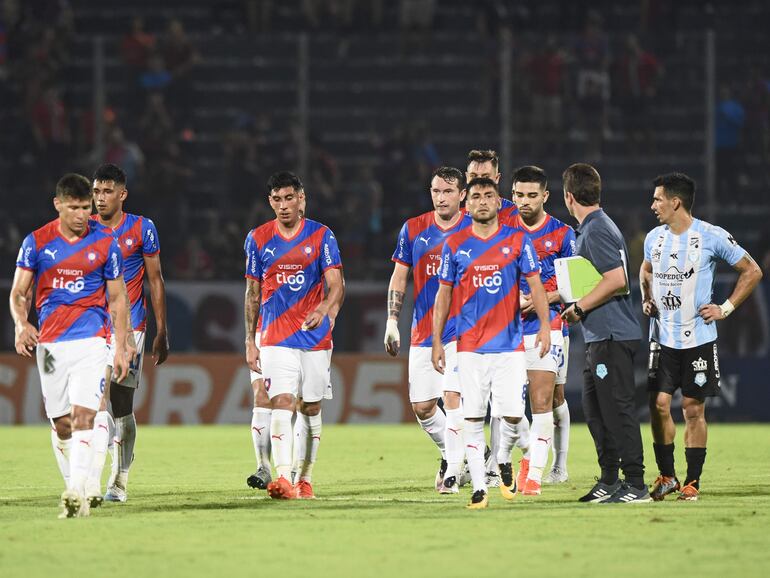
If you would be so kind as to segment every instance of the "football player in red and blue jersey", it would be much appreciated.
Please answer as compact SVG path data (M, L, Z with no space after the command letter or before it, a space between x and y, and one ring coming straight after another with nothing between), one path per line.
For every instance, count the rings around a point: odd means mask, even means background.
M466 178L468 182L477 178L489 178L499 185L501 174L499 170L499 158L497 152L493 150L474 150L469 151L467 158ZM499 487L500 481L497 460L500 421L499 417L494 416L490 417L491 445L487 461L487 485L491 487ZM519 463L527 466L529 458L529 423L526 417L515 425L518 435L515 445L523 452L523 461ZM501 197L498 218L500 224L513 226L518 213L516 205L511 200Z
M145 280L149 286L156 327L156 335L153 341L152 354L157 366L167 359L169 348L166 315L165 285L161 270L159 237L154 223L146 217L124 212L123 205L128 195L125 171L113 164L103 164L93 174L93 193L97 214L92 216L93 222L110 230L119 246L124 260L124 275L128 293L132 333L138 351L136 361L131 365L128 377L110 384L109 394L114 420L114 438L112 470L104 500L119 502L126 502L128 476L133 457L136 435L136 422L133 410L134 391L139 387L143 363L147 313L144 291ZM106 449L111 418L104 403L96 418L95 435L95 455L98 459ZM103 456L99 462L95 458L93 472L89 479L89 486L100 486L101 472L104 462Z
M68 173L57 182L54 205L60 217L26 236L19 252L10 298L11 314L15 324L15 347L20 355L29 357L35 348L46 412L55 430L52 439L60 470L67 481L67 488L62 495L62 517L88 516L90 512L89 498L86 494L86 481L92 461L91 441L95 416L105 389L105 367L112 365L115 379L125 379L135 350L128 342L127 292L123 277L123 257L116 242L108 230L88 225L92 202L92 189L87 177ZM36 302L39 330L28 322L33 283L36 287ZM114 360L109 360L107 341L110 335L110 313L114 316Z
M392 356L398 355L400 347L398 324L406 290L409 271L413 271L413 287L414 303L409 354L409 397L417 421L436 445L441 455L441 464L435 480L435 489L441 493L454 493L458 491L460 471L464 456L462 437L463 419L461 409L461 396L456 370L456 348L453 316L449 318L442 336L442 341L450 370L443 376L434 369L430 359L432 342L432 313L437 289L442 246L447 237L470 225L471 219L459 208L465 196L463 172L453 167L439 167L432 175L430 190L434 210L407 220L400 231L396 248L392 258L395 263L388 290L388 316L384 341L386 351ZM443 393L446 416L436 404Z
M342 264L336 238L328 227L303 217L301 211L305 193L300 179L291 172L277 172L268 179L269 202L277 218L250 231L245 242L247 287L245 300L246 360L251 370L262 373L271 405L271 440L273 460L278 478L267 485L268 494L274 499L315 498L311 478L321 437L321 400L331 398L330 365L334 322L343 298ZM301 446L295 457L300 464L296 486L290 482L294 439ZM292 419L298 399L297 430L292 433ZM258 347L254 339L259 321L260 342Z
M437 371L443 373L447 366L440 339L451 308L456 317L458 371L463 390L464 436L467 457L473 485L473 495L468 507L472 509L485 508L488 502L484 454L484 418L491 398L493 415L501 417L498 459L501 481L501 493L507 499L513 499L516 489L511 461L511 453L517 434L513 427L524 416L527 375L519 305L519 287L521 276L527 279L537 314L543 325L536 338L542 357L550 350L549 311L534 247L524 231L499 224L500 197L496 183L492 179L478 178L468 183L466 207L473 220L471 226L449 237L443 246L439 288L434 307L432 361Z
M525 166L514 171L512 196L520 212L512 224L524 230L530 238L535 248L540 263L541 277L550 307L551 351L546 356L540 357L534 342L540 327L540 322L535 314L529 289L525 282L521 284L521 308L529 384L528 388L532 414L532 438L531 457L527 468L521 462L518 488L525 495L539 495L551 442L555 434L555 424L559 423L559 449L558 456L549 475L549 481L560 482L567 480L566 458L569 430L569 410L565 401L554 409L555 382L565 355L564 347L563 324L560 314L562 306L556 283L554 259L573 256L575 249L575 234L572 228L546 213L543 207L549 196L547 188L547 175L541 168L534 166Z

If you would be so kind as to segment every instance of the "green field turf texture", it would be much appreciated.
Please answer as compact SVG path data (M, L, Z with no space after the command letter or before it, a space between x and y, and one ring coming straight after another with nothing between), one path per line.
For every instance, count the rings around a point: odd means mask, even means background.
M437 465L435 450L417 425L384 426L326 426L314 477L317 501L276 502L245 486L245 478L255 469L248 426L140 427L136 460L131 476L128 504L106 504L87 519L57 520L57 501L63 486L51 450L48 430L42 427L0 427L0 576L219 576L400 576L528 576L672 576L766 576L770 574L770 425L711 425L702 498L698 503L677 502L608 506L578 504L575 500L591 486L596 472L593 446L584 423L573 426L569 483L546 487L543 496L505 502L493 488L489 510L467 512L468 487L458 496L440 496L431 488ZM649 482L656 474L647 424L643 425ZM680 440L676 454L679 477L684 478L683 448Z

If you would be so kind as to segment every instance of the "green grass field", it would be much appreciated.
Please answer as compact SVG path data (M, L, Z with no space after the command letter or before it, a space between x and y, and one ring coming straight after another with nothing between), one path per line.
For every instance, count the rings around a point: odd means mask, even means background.
M255 470L248 427L140 427L128 504L107 504L85 519L57 520L57 502L63 486L53 457L47 429L40 427L0 427L0 576L208 576L461 576L465 577L513 575L544 576L766 576L770 569L770 425L712 425L701 501L608 506L578 504L575 500L592 485L595 473L593 448L585 424L574 425L569 483L547 488L541 497L505 502L493 488L489 510L467 512L468 488L458 496L439 496L431 489L437 461L428 438L415 426L326 426L314 478L317 501L274 502L245 486L245 478ZM652 480L655 471L650 438L646 435L648 477ZM677 447L677 468L684 474L683 448Z

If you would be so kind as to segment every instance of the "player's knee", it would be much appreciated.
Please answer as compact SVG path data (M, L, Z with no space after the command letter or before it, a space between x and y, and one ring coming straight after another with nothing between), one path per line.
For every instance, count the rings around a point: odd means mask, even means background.
M58 437L63 440L71 438L72 432L72 420L69 414L55 419L54 422L54 427L56 431Z
M705 404L701 403L695 403L691 404L687 404L683 405L683 413L684 419L688 422L695 422L705 420Z
M520 423L522 418L518 417L504 416L503 419L508 423L514 425Z
M95 414L96 416L96 411L82 406L73 406L72 413L72 430L79 431L93 429Z
M271 409L276 410L286 410L294 412L297 404L296 399L293 395L289 394L280 394L273 397L270 401Z
M313 402L306 402L303 400L300 404L299 410L303 414L309 416L313 416L318 415L321 411L321 401Z
M653 395L650 397L649 404L650 412L654 414L659 416L664 417L670 414L670 400L665 399L658 395Z
M414 413L417 418L421 420L425 420L429 418L434 414L437 409L436 400L428 400L430 401L413 403L412 406Z
M445 409L450 410L455 410L461 408L461 395L456 392L444 392L444 405Z

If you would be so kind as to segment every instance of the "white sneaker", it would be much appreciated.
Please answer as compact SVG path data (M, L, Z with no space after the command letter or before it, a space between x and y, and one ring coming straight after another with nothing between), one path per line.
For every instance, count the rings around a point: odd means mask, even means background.
M457 487L463 487L471 482L471 478L470 471L467 462L465 460L463 470L458 478L457 483Z
M127 500L127 493L126 488L127 476L124 474L118 474L113 483L109 486L107 491L104 496L104 501L125 503Z
M77 517L83 503L85 502L78 493L73 490L67 489L62 493L61 497L60 506L62 510L58 517L61 519Z
M555 466L543 477L543 484L553 484L564 483L568 481L568 472L560 468Z
M501 482L500 477L498 473L494 471L487 471L486 474L486 483L487 487L499 487Z

